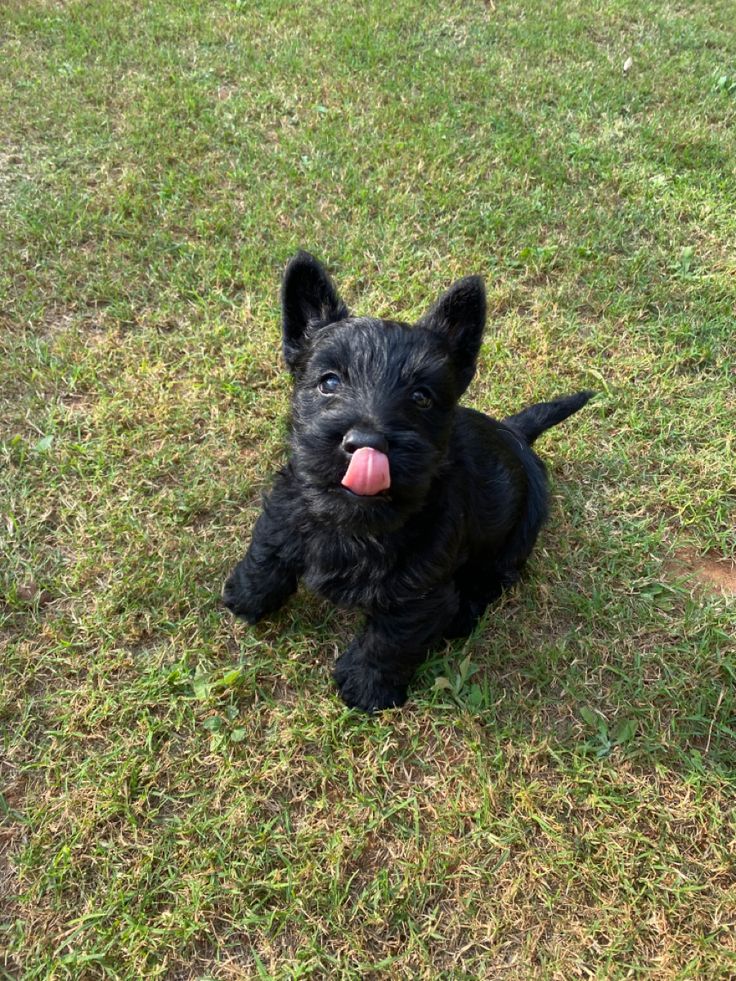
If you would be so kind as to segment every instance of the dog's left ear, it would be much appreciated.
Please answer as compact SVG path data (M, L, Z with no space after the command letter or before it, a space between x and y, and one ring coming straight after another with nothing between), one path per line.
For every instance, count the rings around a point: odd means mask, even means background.
M426 315L419 321L418 325L444 336L450 347L458 379L458 395L463 393L473 377L486 319L486 300L483 279L478 276L469 276L458 281L444 293Z
M324 267L309 253L301 251L290 260L284 274L281 293L283 354L288 368L293 372L300 352L308 338L310 330L348 317L349 313Z

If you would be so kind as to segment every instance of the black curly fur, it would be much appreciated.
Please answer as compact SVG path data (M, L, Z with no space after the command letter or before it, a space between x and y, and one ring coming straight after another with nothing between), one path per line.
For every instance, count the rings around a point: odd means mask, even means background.
M398 322L350 316L323 267L310 255L300 252L286 268L282 291L284 357L294 377L289 461L276 477L255 526L249 551L225 582L223 602L235 614L253 624L277 610L296 589L298 580L339 606L361 610L366 616L364 627L338 660L333 673L344 702L370 712L403 704L414 669L443 637L467 636L489 603L518 578L547 514L547 487L544 466L529 446L540 433L581 408L593 393L585 392L530 407L502 422L456 404L473 377L485 320L485 292L480 277L459 280L413 328ZM340 485L350 460L342 438L356 430L365 444L387 447L391 478L389 492L361 498ZM338 391L322 394L318 384L329 373L340 379ZM425 397L416 402L411 396L420 389Z

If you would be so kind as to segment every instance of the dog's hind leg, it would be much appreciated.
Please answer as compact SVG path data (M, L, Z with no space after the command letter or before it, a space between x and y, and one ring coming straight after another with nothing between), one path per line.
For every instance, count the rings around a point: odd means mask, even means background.
M488 606L496 600L519 579L523 566L499 568L497 558L493 557L476 557L470 560L457 571L455 582L459 597L458 609L453 619L444 632L445 639L454 639L469 636Z
M500 549L489 552L478 552L466 561L455 574L455 583L459 596L458 612L444 634L447 639L463 637L471 633L488 606L500 597L503 592L517 582L531 553L540 530L547 518L547 486L545 472L540 460L532 459L527 465L527 497L524 512Z

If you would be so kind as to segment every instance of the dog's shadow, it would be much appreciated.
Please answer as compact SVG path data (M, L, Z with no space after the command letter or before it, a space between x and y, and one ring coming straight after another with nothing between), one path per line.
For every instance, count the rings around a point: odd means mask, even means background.
M694 587L692 582L674 573L664 556L650 557L642 563L639 548L612 538L603 544L591 532L588 542L583 534L577 553L597 549L597 566L557 558L552 577L544 553L559 551L547 535L521 582L488 609L469 639L449 643L429 657L415 678L411 695L419 709L470 713L499 740L547 741L562 751L581 753L594 759L621 758L649 765L656 759L680 769L734 769L735 666L728 623L733 600L718 593Z

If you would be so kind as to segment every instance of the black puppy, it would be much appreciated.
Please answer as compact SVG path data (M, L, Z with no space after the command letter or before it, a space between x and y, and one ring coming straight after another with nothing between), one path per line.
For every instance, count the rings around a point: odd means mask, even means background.
M277 476L254 528L250 549L225 582L223 602L235 614L253 624L279 608L303 578L307 587L343 607L360 609L366 616L365 625L336 663L334 677L345 703L371 712L404 703L412 673L439 640L469 634L489 603L518 578L548 512L545 467L529 447L539 434L580 409L593 394L587 391L532 406L500 422L457 403L473 377L485 321L485 295L482 279L470 276L455 283L413 328L403 323L350 315L323 267L312 256L301 252L289 262L282 285L283 353L294 379L290 459Z

